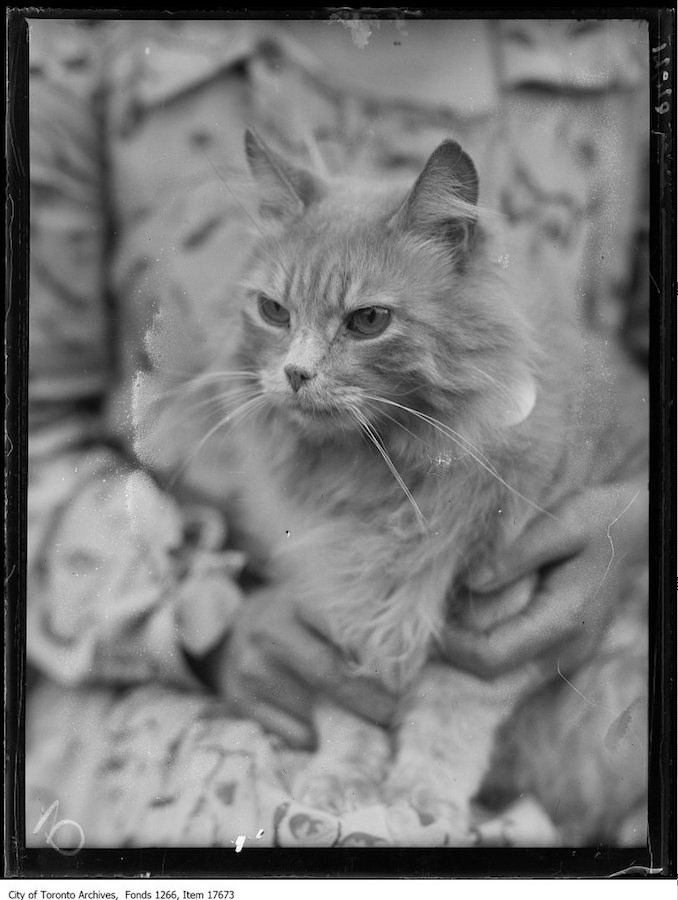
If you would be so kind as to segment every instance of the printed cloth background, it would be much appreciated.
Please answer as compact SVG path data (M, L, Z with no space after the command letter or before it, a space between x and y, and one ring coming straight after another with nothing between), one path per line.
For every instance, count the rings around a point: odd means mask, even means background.
M236 580L244 561L229 545L209 446L186 466L197 433L169 407L146 408L140 398L139 381L164 389L201 368L229 315L229 292L248 253L248 223L238 189L245 170L243 132L249 124L290 154L320 156L330 168L415 173L443 137L459 139L481 172L481 203L499 207L529 247L551 242L555 249L553 278L568 280L592 326L606 330L643 363L647 355L647 34L639 23L610 21L430 22L392 24L159 21L118 22L33 20L30 26L31 92L31 231L29 445L28 654L32 682L27 707L27 840L41 845L45 833L31 829L55 799L60 813L81 825L89 846L227 846L242 834L262 845L388 844L393 838L382 809L345 821L290 805L289 779L306 757L283 750L251 722L230 721L187 664L186 651L199 657L223 639L243 599ZM393 36L388 27L430 49L436 70L391 72ZM194 492L190 501L158 487L179 465ZM524 818L546 842L558 840L531 809ZM478 835L488 842L521 841L520 829L509 830ZM331 67L336 57L353 79L339 80ZM445 843L421 828L421 844ZM168 416L172 416L172 441L164 440Z

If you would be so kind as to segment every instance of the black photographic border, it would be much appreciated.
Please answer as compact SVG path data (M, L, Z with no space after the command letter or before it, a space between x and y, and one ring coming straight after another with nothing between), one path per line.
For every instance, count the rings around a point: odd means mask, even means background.
M15 8L7 11L8 64L6 238L5 365L6 380L5 421L5 767L4 877L99 878L105 877L250 878L449 878L676 877L676 680L676 311L675 69L676 13L672 6L610 7L580 4L575 8L522 8L494 10L477 3L470 9L330 7L315 10L243 9L189 11L180 9L142 10L118 6L115 10ZM316 849L251 848L240 855L221 848L84 849L73 857L50 850L25 847L24 754L27 435L29 194L28 105L28 18L326 18L333 14L342 16L454 18L607 18L642 19L648 23L650 52L650 359L651 458L650 481L650 596L650 663L649 846L623 849L605 847L537 849L525 848L356 848Z

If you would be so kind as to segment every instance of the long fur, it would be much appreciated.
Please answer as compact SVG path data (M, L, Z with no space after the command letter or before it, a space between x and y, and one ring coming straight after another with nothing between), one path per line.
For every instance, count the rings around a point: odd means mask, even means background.
M503 521L527 517L550 502L553 472L566 445L566 399L554 395L553 387L562 374L544 354L537 337L539 331L562 341L572 330L566 303L554 309L510 282L518 260L507 270L500 265L506 252L476 206L458 194L454 177L439 165L426 169L412 191L376 188L367 182L326 184L302 214L290 215L287 202L255 252L248 275L241 343L233 367L258 372L268 406L239 433L252 467L242 491L250 526L269 534L272 574L322 609L336 641L392 687L402 687L417 676L462 578L503 539ZM374 304L390 306L394 319L385 333L375 340L354 340L341 325L349 310ZM299 344L298 352L320 360L316 376L307 387L307 405L300 409L282 374L284 362ZM516 385L528 378L536 380L539 399L526 423L504 427L503 412ZM256 295L266 294L292 311L291 329L273 329L257 316ZM368 432L382 445L409 492L404 490ZM450 222L474 227L471 249L465 232L450 227ZM281 517L294 527L270 526Z
M624 460L624 446L609 439L625 405L637 415L637 397L618 391L609 373L619 366L606 342L583 332L565 284L542 276L555 270L547 244L532 258L508 241L495 214L478 209L476 169L458 145L447 141L436 150L413 187L367 179L325 180L278 157L258 137L247 138L247 155L262 192L256 243L242 283L240 330L224 335L224 353L203 376L208 386L219 384L219 371L227 388L207 395L224 411L207 433L210 442L221 432L229 464L221 473L230 521L272 590L293 594L315 609L325 629L359 668L398 692L415 685L445 622L473 623L479 617L464 586L469 575L516 535L531 518L583 484L602 482ZM390 309L389 326L377 337L358 338L346 326L353 311L373 306ZM288 327L266 323L257 309L263 296L289 311ZM488 745L496 702L485 689L469 688L487 711ZM291 388L284 371L291 363L312 375L298 392ZM494 617L512 615L530 596L525 589ZM470 780L481 777L484 761L469 748ZM422 742L412 734L415 757ZM529 684L528 671L516 683ZM506 687L515 701L517 687Z

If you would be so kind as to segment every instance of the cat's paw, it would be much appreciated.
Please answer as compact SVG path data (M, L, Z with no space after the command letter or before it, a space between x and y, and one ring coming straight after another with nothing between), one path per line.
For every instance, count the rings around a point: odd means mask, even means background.
M456 802L441 795L440 789L427 783L407 785L390 785L385 792L388 805L387 822L394 842L400 846L471 846L478 841L472 827L471 811L468 805Z
M475 829L478 844L484 846L525 847L558 847L563 845L563 837L540 802L535 797L527 796L516 801L499 815L477 823Z
M402 802L389 808L386 817L387 824L393 845L405 847L419 846L424 847L463 847L472 846L477 843L477 838L470 825L470 821L460 813L458 808L445 807L441 806L434 810L420 808L409 803Z
M379 791L376 783L352 774L327 770L319 771L312 768L299 774L295 781L292 794L297 801L306 805L338 815L357 810L376 804L379 800Z

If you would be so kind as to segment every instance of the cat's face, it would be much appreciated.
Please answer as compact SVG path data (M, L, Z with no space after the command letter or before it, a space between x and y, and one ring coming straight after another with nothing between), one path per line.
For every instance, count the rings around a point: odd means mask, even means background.
M256 144L247 148L266 155L255 157L254 174L269 176L267 200L274 214L274 226L260 241L245 282L246 302L239 358L244 369L255 372L268 405L317 434L348 430L396 421L402 425L410 410L438 415L452 403L461 410L478 387L483 356L494 354L499 343L507 342L505 314L494 309L491 301L469 289L469 265L475 186L467 187L475 172L466 155L458 161L465 170L466 197L448 195L446 216L437 222L435 204L445 163L433 156L411 193L345 184L331 187L288 167L277 157L270 158L271 151ZM458 170L453 180L458 192Z
M320 206L262 250L250 275L241 354L242 362L259 373L261 388L274 407L312 426L332 428L355 427L355 410L372 420L377 397L410 403L420 390L428 394L431 381L437 378L435 358L436 329L442 325L436 302L441 274L426 253L391 234L378 234L375 222L354 222L352 231L340 217L322 222L328 211Z

